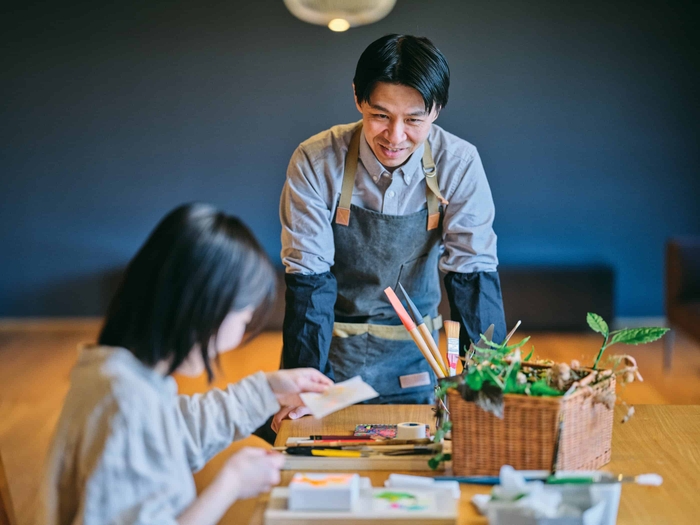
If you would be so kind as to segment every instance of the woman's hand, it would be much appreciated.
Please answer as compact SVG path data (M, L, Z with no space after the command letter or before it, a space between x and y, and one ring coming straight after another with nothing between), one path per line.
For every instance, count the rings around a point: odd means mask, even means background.
M178 525L216 525L226 511L236 500L254 497L262 493L270 491L272 487L280 482L280 470L284 463L284 456L276 452L254 447L247 447L242 449L227 460L219 474L209 486L178 516L177 521Z
M271 427L274 432L278 434L282 420L288 418L293 420L310 414L310 410L305 406L285 406L275 414L271 423Z
M235 500L251 498L263 493L270 491L272 487L280 482L280 470L284 464L284 456L277 452L255 447L245 447L228 459L222 469L221 474L225 479Z
M304 406L299 395L300 393L311 392L321 393L334 383L319 371L311 368L300 368L298 369L281 370L265 374L267 380L280 405L284 407L291 406L295 407Z

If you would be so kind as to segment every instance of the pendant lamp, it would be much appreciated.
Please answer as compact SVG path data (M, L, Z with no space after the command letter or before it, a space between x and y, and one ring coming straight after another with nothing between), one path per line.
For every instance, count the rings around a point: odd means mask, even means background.
M284 0L285 5L292 14L301 20L312 24L328 26L332 30L338 32L354 27L369 24L381 20L391 11L397 0Z

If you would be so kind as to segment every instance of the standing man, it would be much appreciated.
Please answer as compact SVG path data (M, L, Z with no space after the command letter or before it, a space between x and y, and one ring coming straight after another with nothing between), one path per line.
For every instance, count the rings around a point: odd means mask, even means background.
M339 382L359 374L381 394L376 403L432 403L436 377L408 335L382 291L388 286L397 287L399 280L427 319L428 328L435 333L443 324L436 311L441 297L438 268L444 272L452 319L462 322L462 347L479 338L489 324L495 324L494 342L505 338L505 324L497 262L493 199L476 147L433 124L448 101L449 69L445 56L427 39L404 35L387 35L370 44L358 61L353 83L356 105L362 116L361 122L335 126L304 141L292 155L281 199L282 259L286 269L286 304L283 338L283 368L313 367ZM285 407L276 415L271 427L276 431L282 418L306 415L306 407Z

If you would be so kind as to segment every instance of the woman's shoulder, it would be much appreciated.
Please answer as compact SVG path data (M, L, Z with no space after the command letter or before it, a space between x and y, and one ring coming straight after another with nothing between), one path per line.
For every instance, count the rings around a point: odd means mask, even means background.
M83 347L77 363L71 375L71 387L66 402L79 405L86 416L90 413L92 418L112 418L119 413L128 419L151 418L161 411L175 397L176 389L173 378L163 376L139 362L131 352L122 348L99 346Z

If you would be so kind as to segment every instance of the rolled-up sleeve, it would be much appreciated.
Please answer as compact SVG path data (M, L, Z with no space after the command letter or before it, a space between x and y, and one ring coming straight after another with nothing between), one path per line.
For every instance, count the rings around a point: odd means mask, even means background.
M216 454L228 446L234 441L248 436L280 408L263 372L259 372L234 384L229 384L226 390L214 389L202 395L178 396L177 415L183 428L186 453L189 464L193 471L199 470Z
M327 200L330 196L326 194L328 189L315 170L313 164L300 146L293 155L288 166L287 177L281 196L280 207L280 216L282 227L281 241L282 245L281 257L288 273L319 274L329 271L334 262L334 247L331 220L331 204Z
M457 171L463 174L454 178L453 187L449 188L446 197L449 202L444 215L443 230L444 252L440 261L440 268L444 273L453 272L458 273L489 272L496 271L498 263L497 254L497 238L493 228L495 210L491 192L478 151L474 147L469 155L458 164Z

